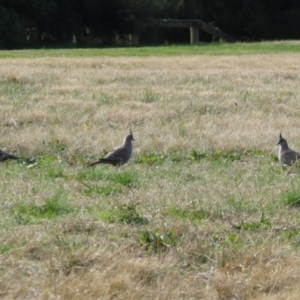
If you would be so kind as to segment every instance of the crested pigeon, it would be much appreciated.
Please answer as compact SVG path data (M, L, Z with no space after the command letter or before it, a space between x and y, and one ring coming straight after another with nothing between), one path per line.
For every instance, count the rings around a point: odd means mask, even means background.
M127 163L130 159L132 155L133 150L132 145L132 141L134 141L133 135L131 130L130 128L130 133L124 138L123 143L123 144L117 147L107 154L104 158L100 158L99 160L88 165L88 166L92 166L98 164L110 164L114 166L119 166L119 167Z
M5 161L9 159L17 159L20 158L11 154L9 154L5 152L0 149L0 162Z
M293 150L289 148L286 139L284 139L280 132L279 139L276 145L279 145L278 158L280 163L284 165L288 165L291 166L296 160L300 158L300 153Z

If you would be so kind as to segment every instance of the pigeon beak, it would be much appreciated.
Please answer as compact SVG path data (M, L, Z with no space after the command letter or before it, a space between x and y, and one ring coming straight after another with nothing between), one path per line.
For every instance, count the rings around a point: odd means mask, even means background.
M130 128L130 133L132 137L132 140L135 141L135 139L133 137L132 130Z
M280 144L280 141L282 138L281 132L280 131L279 139L277 143L276 144L276 145Z

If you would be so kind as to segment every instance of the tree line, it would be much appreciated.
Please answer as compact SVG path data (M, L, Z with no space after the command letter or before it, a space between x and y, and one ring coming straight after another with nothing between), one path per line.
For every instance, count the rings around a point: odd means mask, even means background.
M118 44L123 45L127 43L131 35L139 35L139 44L144 45L156 45L166 43L189 43L189 37L186 28L161 28L157 26L150 26L146 21L158 19L198 19L217 27L241 41L251 41L289 39L300 39L300 0L177 0L0 0L0 49L16 49L38 47L66 47L70 46L81 47L105 46ZM207 42L212 41L216 38L200 30L200 41Z

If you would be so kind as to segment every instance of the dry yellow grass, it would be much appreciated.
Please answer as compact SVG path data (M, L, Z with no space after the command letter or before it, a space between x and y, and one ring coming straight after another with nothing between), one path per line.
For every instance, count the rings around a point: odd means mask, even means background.
M300 150L299 132L300 102L300 54L271 54L273 55L161 57L121 57L14 59L0 60L0 99L1 149L21 155L23 163L11 162L1 164L0 239L0 299L11 299L297 299L300 295L299 208L283 205L282 200L290 190L300 191L300 183L297 173L287 176L271 155L277 152L276 143L279 131L286 137L291 147ZM132 162L120 170L104 166L85 171L84 164L110 150L121 142L130 127L136 140ZM193 148L200 153L241 153L242 159L232 160L213 158L194 161L190 159ZM43 216L41 208L50 199L57 199L69 209L55 217ZM110 215L123 210L136 213L149 222L134 224L109 219ZM147 246L142 243L143 232L155 233L158 228L156 243L162 247L155 251L155 241ZM132 186L116 182L115 174L127 174L133 181ZM143 163L140 159L151 153L158 159L165 156L161 162ZM26 158L36 159L37 164L29 169L25 162ZM112 192L98 191L109 186L115 186L121 189ZM99 190L88 193L86 184Z

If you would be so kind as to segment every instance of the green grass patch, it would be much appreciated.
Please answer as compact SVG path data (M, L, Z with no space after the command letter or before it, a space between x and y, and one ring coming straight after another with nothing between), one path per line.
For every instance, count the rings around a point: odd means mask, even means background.
M235 243L236 242L238 238L238 234L232 234L230 235L226 238L227 243L228 242L231 243Z
M160 165L166 162L172 161L173 162L178 162L183 161L188 159L188 157L184 152L176 151L171 151L173 152L165 153L158 153L152 152L144 154L143 154L134 162L139 163L153 165Z
M191 151L190 158L191 160L195 161L199 161L205 159L207 157L207 153L198 151L194 149Z
M168 209L165 214L167 216L173 216L179 218L183 220L188 220L192 222L198 222L208 218L209 217L209 213L206 209L202 208L198 209L188 207L186 208L184 208L172 207Z
M143 154L135 161L138 163L143 163L152 165L153 164L163 164L166 159L166 155L161 154L152 152L147 154Z
M242 241L239 234L233 233L234 234L230 234L225 240L225 245L226 243L229 247L229 245L235 249L240 249L244 247L242 246L246 245L244 243L244 241Z
M281 200L285 206L296 207L300 207L300 191L298 190L291 190L289 191L283 192L280 196Z
M195 161L199 161L204 159L212 161L221 160L233 161L241 159L244 153L242 152L236 151L228 152L221 150L215 150L211 152L200 152L194 149L191 152L190 156L191 160Z
M238 199L234 197L229 197L229 198L227 201L227 202L230 207L230 208L234 208L236 210L240 212L255 213L257 213L258 212L260 208L248 202L244 199Z
M67 150L67 145L61 141L57 139L54 139L50 141L46 144L46 147L55 152L59 152Z
M141 102L147 103L151 103L155 102L158 98L157 94L151 89L148 88L144 90L141 95Z
M199 151L194 149L193 148L189 156L189 159L193 161L200 161L204 159L211 161L216 161L220 160L231 161L241 160L242 158L251 157L259 157L264 155L265 153L262 151L258 149L241 150L231 151L226 151L218 149L212 151L204 152ZM275 156L278 161L276 154ZM270 157L273 159L273 156Z
M151 230L147 230L140 233L139 236L140 242L143 248L149 252L160 253L166 251L171 247L177 245L180 240L180 238L176 236L174 232L172 231L162 232L158 227L157 229Z
M17 246L11 243L4 243L6 244L1 244L0 247L0 254L3 254L10 251L11 250L15 249L16 247Z
M137 181L138 177L138 173L135 171L122 171L120 172L107 174L106 178L104 178L108 180L113 184L120 184L124 186L131 187L135 186L134 185Z
M77 173L76 177L78 181L84 181L82 180L91 181L96 181L104 179L108 178L107 177L107 172L108 172L106 167L85 167Z
M89 168L89 167L83 169L79 171L77 175L77 179L80 181L88 181L93 180L91 181L105 180L110 182L113 184L120 184L124 186L132 187L137 181L138 177L138 173L134 170L120 170L115 168L112 170L105 168L107 167L101 168L93 167Z
M298 229L287 229L289 230L285 230L284 229L283 234L285 237L285 238L289 240L294 238L295 237L299 236L300 232L300 230Z
M57 167L53 166L55 167L50 167L48 168L46 173L49 178L63 178L65 176L64 173L64 168L61 166L55 166Z
M11 212L18 224L22 224L35 223L40 221L43 219L52 219L62 215L70 213L75 210L65 201L65 195L62 190L58 190L51 198L47 199L43 205L26 204L20 203L12 207Z
M148 219L142 216L138 213L135 205L124 205L116 207L106 210L100 211L98 215L100 219L101 219L110 223L120 223L127 224L144 225L149 223Z
M273 152L270 156L271 160L274 162L278 162L278 156L274 153Z
M282 234L283 234L284 239L289 241L296 246L299 246L300 244L300 230L297 228L292 228L294 229L289 229L283 230Z
M42 170L39 174L42 174L42 178L51 178L49 179L61 178L65 177L64 169L64 165L63 164L56 156L52 155L44 155L36 159L36 161Z
M79 172L77 176L77 180L87 188L83 191L86 195L97 194L106 196L111 194L120 193L122 192L122 185L130 188L135 186L136 181L137 183L138 173L135 171L122 171L124 170L119 171L115 169L111 172L100 168L87 168ZM87 181L91 181L91 180L95 181L100 180L102 181L101 185L92 184Z
M241 222L241 223L237 225L233 225L233 228L239 230L244 230L255 231L259 229L267 229L271 227L271 222L266 218L264 213L261 214L261 218L259 221L255 222Z
M53 244L55 245L61 249L67 252L79 249L85 246L86 246L86 241L74 238L74 236L69 237L64 235L55 235L53 239Z
M94 195L96 194L106 196L113 194L120 193L122 192L122 190L121 186L117 185L117 186L110 184L108 184L104 186L100 186L89 184L85 182L79 182L86 187L84 190L84 194L89 195Z
M20 50L0 51L0 59L11 58L28 58L51 57L83 57L106 56L114 57L123 56L167 56L190 55L238 55L261 54L279 53L283 52L292 53L299 53L299 44L296 42L291 41L291 42L286 41L284 42L268 42L246 43L202 43L198 45L181 45L142 47L124 47L98 48L76 49L44 49Z

